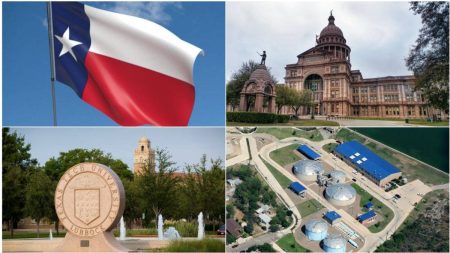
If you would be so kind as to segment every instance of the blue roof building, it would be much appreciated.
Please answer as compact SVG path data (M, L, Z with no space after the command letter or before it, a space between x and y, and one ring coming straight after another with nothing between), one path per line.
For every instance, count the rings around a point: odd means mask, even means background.
M306 191L306 188L298 182L294 182L290 184L288 188L292 190L293 192L297 194L301 194L302 192Z
M364 223L369 221L376 216L376 214L374 210L370 210L370 211L363 214L357 217L357 219L358 219L360 223Z
M306 145L304 143L297 148L298 151L304 155L309 159L314 160L316 160L320 158L320 155L318 154Z
M371 202L367 202L364 206L365 208L370 209L373 207L373 203Z
M352 166L357 169L367 177L376 183L380 186L384 186L388 182L401 176L401 171L396 167L374 153L363 145L357 141L353 140L354 141L349 141L339 145L335 148L334 152Z
M339 222L341 217L337 212L333 211L331 211L327 212L324 216L324 219L328 221L331 225L333 225L338 222Z

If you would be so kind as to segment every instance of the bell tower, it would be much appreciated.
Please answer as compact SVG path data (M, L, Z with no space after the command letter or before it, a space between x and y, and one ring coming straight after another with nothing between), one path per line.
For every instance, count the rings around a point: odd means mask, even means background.
M150 170L154 171L155 169L155 152L151 147L151 145L150 140L145 137L141 137L139 141L137 147L134 152L134 172L135 176L138 175L142 175L144 171L144 170L147 166L151 166Z

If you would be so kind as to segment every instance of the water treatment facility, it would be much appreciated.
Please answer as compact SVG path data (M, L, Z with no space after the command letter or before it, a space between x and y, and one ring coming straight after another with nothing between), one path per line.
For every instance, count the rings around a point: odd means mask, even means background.
M342 252L372 252L391 237L426 194L433 191L433 184L442 187L447 183L445 173L440 172L391 148L376 142L347 128L330 129L326 128L303 128L290 127L282 128L260 127L250 132L242 132L236 128L229 128L227 134L234 143L230 142L231 150L241 150L228 157L227 164L252 164L271 189L276 193L278 198L291 213L293 223L287 227L280 228L273 232L269 230L255 238L243 238L227 246L232 251L247 250L252 244L266 242L279 246L283 251ZM427 176L420 176L411 172L413 166L426 171ZM276 211L267 214L269 218L276 220ZM429 174L438 179L430 182ZM244 222L241 226L244 230L248 223ZM389 159L389 156L395 156L397 160Z

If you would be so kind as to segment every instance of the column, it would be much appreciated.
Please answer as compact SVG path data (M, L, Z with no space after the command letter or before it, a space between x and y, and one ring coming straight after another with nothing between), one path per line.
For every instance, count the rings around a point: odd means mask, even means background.
M264 96L263 94L256 94L255 105L255 112L263 112L263 108Z
M241 111L245 111L247 110L246 106L247 108L247 98L245 94L241 94L240 99L240 103L239 110Z

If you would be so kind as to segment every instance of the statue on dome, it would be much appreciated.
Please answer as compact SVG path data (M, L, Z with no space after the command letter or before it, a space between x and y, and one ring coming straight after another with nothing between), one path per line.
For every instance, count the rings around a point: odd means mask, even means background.
M260 55L262 58L261 59L261 63L259 64L264 65L265 65L266 55L267 57L266 52L267 51L263 51L263 54L261 54L257 52L259 56Z

